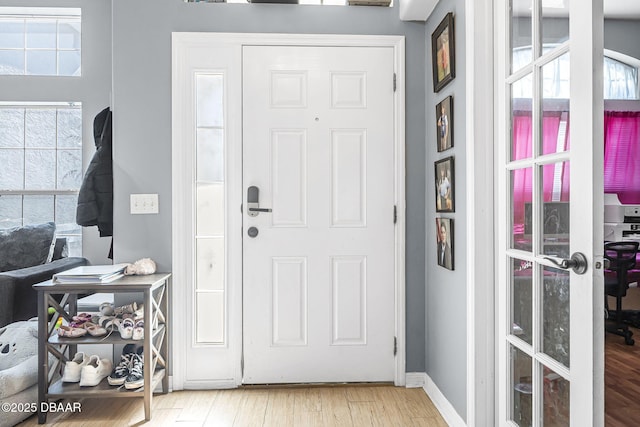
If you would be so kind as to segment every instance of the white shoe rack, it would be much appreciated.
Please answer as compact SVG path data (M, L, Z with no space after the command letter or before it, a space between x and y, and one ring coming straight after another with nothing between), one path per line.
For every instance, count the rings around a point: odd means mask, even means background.
M169 326L168 297L170 289L171 273L159 273L145 276L127 276L109 283L85 283L61 284L48 281L34 285L34 289L38 292L38 325L39 342L38 355L39 359L38 378L38 421L41 425L46 422L47 413L40 410L45 402L66 399L72 402L82 398L127 398L138 397L144 400L145 420L150 420L153 391L161 383L163 393L168 393L168 347L168 330ZM114 331L107 337L95 337L87 335L77 338L59 337L55 325L60 316L70 323L77 312L78 295L99 293L122 294L131 294L132 301L144 302L144 340L122 339L118 331ZM144 345L144 387L136 390L128 390L124 387L110 386L105 378L95 387L81 387L76 383L62 383L61 374L66 362L72 359L77 351L77 346L97 344L125 345L130 343L135 343ZM48 307L52 307L57 311L49 321ZM55 356L55 363L49 364L49 354ZM114 362L115 367L120 361L119 356ZM53 295L60 296L57 300Z

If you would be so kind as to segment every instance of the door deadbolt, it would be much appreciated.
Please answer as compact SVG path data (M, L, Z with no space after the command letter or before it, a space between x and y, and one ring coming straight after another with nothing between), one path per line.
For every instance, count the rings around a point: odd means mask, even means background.
M273 210L269 208L259 208L259 188L255 186L250 186L247 190L247 214L251 217L255 217L261 212L270 212Z
M256 227L252 226L253 227L249 227L247 231L249 237L254 238L259 234L259 230Z

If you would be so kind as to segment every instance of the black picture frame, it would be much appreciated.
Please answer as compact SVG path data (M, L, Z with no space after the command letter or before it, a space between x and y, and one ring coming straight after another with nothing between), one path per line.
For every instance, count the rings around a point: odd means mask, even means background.
M436 256L438 265L450 270L454 270L454 220L450 218L435 217L436 225Z
M450 11L445 17L432 34L432 58L433 82L434 92L438 92L455 78L455 46L454 17Z
M449 96L436 105L436 129L437 133L436 140L437 151L440 152L445 151L453 147L453 97Z
M436 212L455 212L455 194L454 157L452 156L434 162L435 180Z

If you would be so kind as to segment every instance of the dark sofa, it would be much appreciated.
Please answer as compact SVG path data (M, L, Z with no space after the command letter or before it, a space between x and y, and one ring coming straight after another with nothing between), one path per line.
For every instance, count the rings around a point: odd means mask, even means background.
M37 294L31 285L51 279L53 274L70 269L77 266L85 265L89 262L84 257L66 257L66 239L56 239L54 242L55 228L54 222L36 225L0 230L0 327L19 320L26 320L37 316Z

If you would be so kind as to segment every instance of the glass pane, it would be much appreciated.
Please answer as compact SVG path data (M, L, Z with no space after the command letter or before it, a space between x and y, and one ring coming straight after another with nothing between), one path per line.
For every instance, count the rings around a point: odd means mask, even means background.
M512 382L511 386L512 394L511 420L521 427L531 427L533 410L532 405L532 359L526 354L515 347L511 346L511 360Z
M197 276L196 288L199 290L224 290L225 286L224 280L225 274L225 251L224 238L199 238L196 242L197 258L196 262Z
M548 255L552 255L561 258L569 258L569 252L570 212L569 197L570 193L569 184L569 162L559 162L542 166L543 196L544 201L542 214L543 236L543 254Z
M542 40L543 47L554 46L569 40L569 10L570 0L542 0L542 24L541 26Z
M564 427L570 425L570 383L551 369L544 367L543 388L543 408L544 413L543 418L543 425L546 427Z
M199 75L196 77L197 117L196 125L199 127L205 126L210 127L223 127L223 75Z
M568 101L570 94L570 59L569 52L542 66L542 85L543 107L546 111L568 111ZM559 100L560 99L565 100L564 103L557 102L548 102L549 99Z
M11 49L20 49L24 48L24 20L6 19L0 19L0 49L10 48Z
M26 48L43 48L56 49L56 22L51 20L41 21L29 20L26 25Z
M81 60L80 51L58 51L58 75L63 76L81 76Z
M49 147L54 149L56 145L56 111L53 109L27 109L25 119L26 126L25 143L26 147L41 148Z
M199 343L224 343L225 315L224 292L198 292L196 295L196 341Z
M25 65L24 50L0 50L0 75L23 75L25 72Z
M511 0L511 35L512 65L511 69L513 73L532 62L532 51L531 47L532 35L532 0Z
M82 148L82 109L71 108L73 109L57 109L58 131L58 147L71 148Z
M225 232L225 201L224 184L220 183L197 183L197 195L196 232L198 236L224 236Z
M533 334L532 325L533 283L533 271L531 262L515 258L512 260L513 270L511 280L511 284L512 306L511 310L512 316L512 334L532 345L532 338Z
M222 129L205 129L199 128L197 132L197 180L207 182L224 182L224 164L223 141L223 133Z
M80 49L81 45L81 23L76 21L59 21L58 26L58 49Z
M38 50L36 51L26 51L26 74L31 75L57 75L56 62L56 50Z
M24 179L24 150L20 149L0 149L0 170L0 188L4 190L19 190L23 189Z
M77 195L59 195L55 197L55 211L56 233L59 234L68 234L81 233L81 227L76 224L76 219Z
M568 367L570 362L570 332L569 328L570 324L570 300L569 287L570 277L568 271L557 269L550 267L543 267L543 294L542 298L543 308L543 352Z
M512 147L511 160L518 160L532 157L533 148L532 138L533 134L532 121L532 115L533 105L532 96L533 90L532 77L530 74L515 82L511 87L512 95L511 105Z
M569 85L569 55L566 54L545 65L542 69L542 91L544 99L542 101L542 154L548 154L567 151L568 147Z
M24 146L24 133L25 129L24 116L24 109L16 109L0 108L0 147L7 147L20 148Z
M24 195L24 224L38 224L55 220L54 219L54 196L40 195L36 196Z
M532 251L532 242L531 237L532 229L532 225L530 209L532 201L532 184L533 168L524 168L511 171L512 203L512 210L511 217L513 228L513 239L512 248L528 251Z
M17 227L22 225L22 195L0 195L0 229L5 228Z
M56 156L55 150L37 150L29 149L25 151L25 189L51 189L55 188Z
M57 179L57 189L79 189L82 181L82 154L81 150L58 150Z

